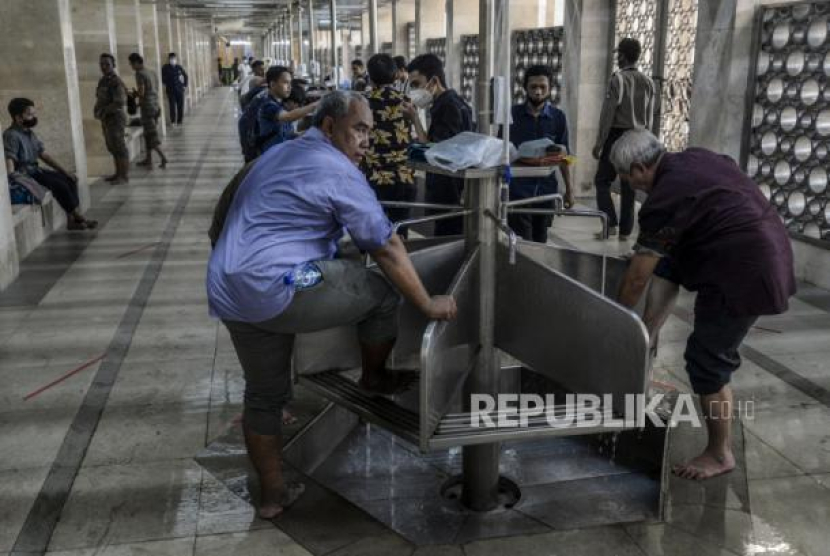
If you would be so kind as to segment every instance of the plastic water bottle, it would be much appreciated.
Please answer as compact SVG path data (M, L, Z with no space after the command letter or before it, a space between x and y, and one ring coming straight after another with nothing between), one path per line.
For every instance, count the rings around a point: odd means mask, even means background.
M293 270L284 276L283 280L285 285L293 285L295 290L299 291L313 287L323 280L322 274L319 268L314 263L308 262L294 268Z

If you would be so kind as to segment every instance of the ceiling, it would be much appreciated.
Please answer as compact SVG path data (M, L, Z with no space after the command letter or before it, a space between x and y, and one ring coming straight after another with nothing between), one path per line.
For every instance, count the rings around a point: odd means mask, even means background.
M308 7L308 0L296 1L298 0L169 0L171 7L175 7L188 16L209 25L215 30L224 34L234 33L259 35L265 33L279 15L286 12L289 4L293 5L295 16L298 12L298 6ZM358 17L368 8L368 0L336 0L338 18L338 25L343 26L348 20L353 25L359 25ZM327 28L330 18L329 0L314 0L315 19L322 24L321 29ZM379 0L377 5L382 6L387 4L392 0Z

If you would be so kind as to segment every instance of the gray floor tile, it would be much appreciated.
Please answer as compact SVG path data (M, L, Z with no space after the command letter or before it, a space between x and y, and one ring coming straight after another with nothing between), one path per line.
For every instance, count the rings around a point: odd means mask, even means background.
M198 518L199 498L202 470L196 463L187 459L154 463L85 467L80 471L49 546L50 550L65 550L192 536L196 533Z

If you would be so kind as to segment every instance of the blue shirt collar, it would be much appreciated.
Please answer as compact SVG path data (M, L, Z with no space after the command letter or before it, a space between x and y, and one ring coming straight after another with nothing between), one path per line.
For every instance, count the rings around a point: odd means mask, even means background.
M544 105L540 113L540 117L551 118L553 117L553 106L550 100L546 100ZM528 100L524 104L524 113L532 117L533 117L533 113Z

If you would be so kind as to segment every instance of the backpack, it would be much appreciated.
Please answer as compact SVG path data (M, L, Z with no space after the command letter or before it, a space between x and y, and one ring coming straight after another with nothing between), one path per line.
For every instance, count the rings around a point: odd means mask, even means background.
M15 172L9 176L9 181L11 204L36 204L41 205L49 201L52 196L51 192L39 183L29 176L24 174Z
M255 95L245 106L239 119L238 126L239 135L243 153L246 161L252 160L259 156L259 152L261 144L259 136L259 129L258 116L261 106L267 101L269 93L267 89Z

